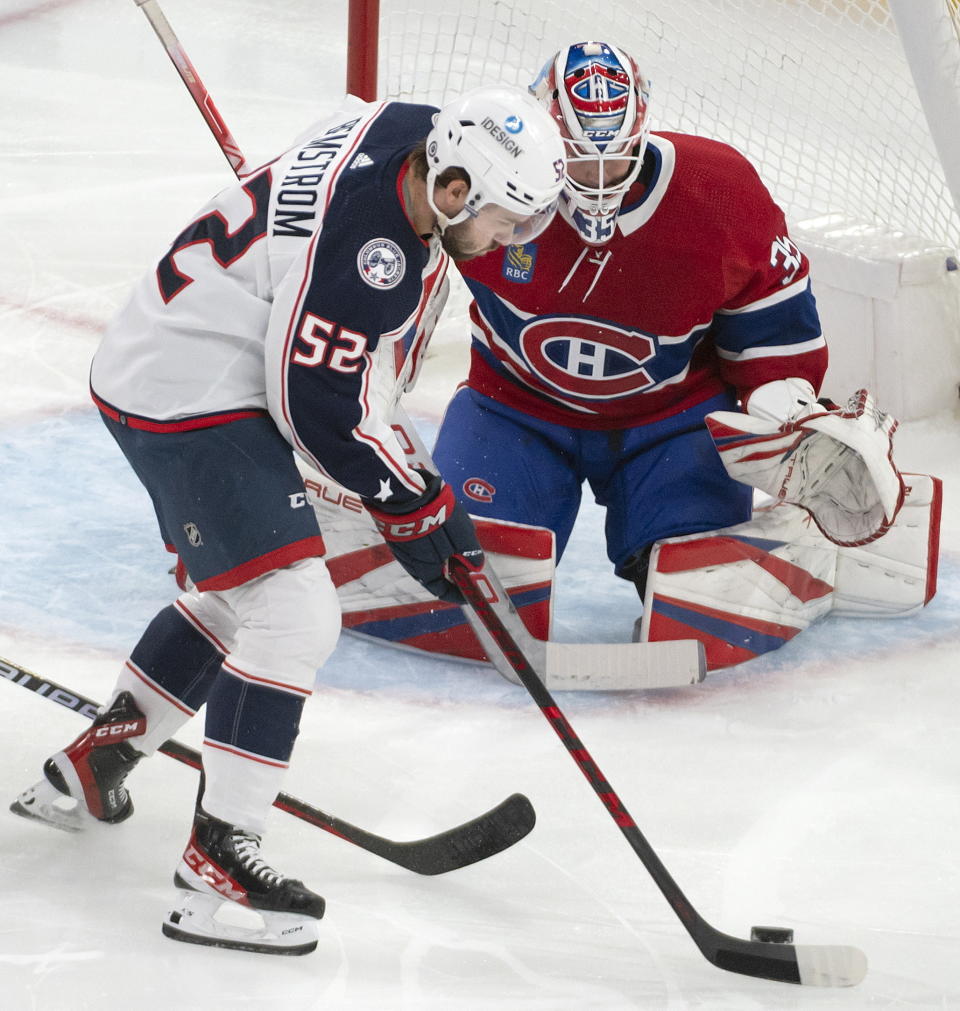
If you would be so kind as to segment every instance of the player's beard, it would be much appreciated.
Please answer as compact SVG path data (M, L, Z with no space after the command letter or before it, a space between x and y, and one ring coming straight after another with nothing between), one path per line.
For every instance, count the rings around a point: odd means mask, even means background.
M454 262L462 262L484 254L496 248L496 242L484 247L477 247L475 238L470 237L472 221L468 220L455 225L449 225L443 232L441 236L441 245Z

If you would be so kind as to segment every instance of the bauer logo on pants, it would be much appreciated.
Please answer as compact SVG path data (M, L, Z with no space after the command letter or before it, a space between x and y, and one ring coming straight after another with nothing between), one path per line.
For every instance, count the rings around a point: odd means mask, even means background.
M383 290L393 288L402 280L405 270L405 258L398 245L386 238L377 238L368 242L360 249L357 259L358 269L363 280L372 287Z

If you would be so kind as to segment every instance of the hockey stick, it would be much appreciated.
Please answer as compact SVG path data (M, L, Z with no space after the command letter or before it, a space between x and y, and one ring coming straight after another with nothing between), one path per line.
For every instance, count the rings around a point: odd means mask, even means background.
M172 62L237 177L241 179L249 174L246 161L237 143L223 120L212 99L156 0L134 0L135 4L143 11Z
M580 740L511 634L498 617L495 606L497 594L482 571L476 572L454 558L450 566L450 576L561 740L623 834L706 959L719 968L746 975L785 982L822 986L851 986L863 980L867 967L865 955L857 948L848 946L804 945L740 939L721 932L705 921L690 903L639 829L620 799ZM753 928L758 934L771 928ZM783 936L792 936L792 932L782 931Z
M515 793L485 813L456 827L426 838L399 842L372 833L324 812L297 798L281 792L274 801L275 807L397 865L421 875L438 875L470 865L502 851L526 836L535 825L535 812L530 802L523 794ZM0 676L68 709L92 719L97 715L97 703L0 656ZM158 749L171 758L195 769L201 769L201 756L199 752L174 740L168 740Z

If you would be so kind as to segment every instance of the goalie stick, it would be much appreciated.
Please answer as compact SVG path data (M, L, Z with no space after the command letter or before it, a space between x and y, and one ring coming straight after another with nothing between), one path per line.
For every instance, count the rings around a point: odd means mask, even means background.
M859 983L866 974L867 964L864 954L856 947L824 945L797 945L736 938L714 928L695 910L637 826L628 811L582 743L516 641L499 618L494 605L497 601L496 592L482 570L476 572L454 557L450 565L450 576L504 657L510 664L604 805L705 958L715 966L736 973L778 981L819 986L850 986Z
M275 807L397 865L421 875L438 875L465 867L499 853L525 837L534 827L536 817L532 804L523 794L515 793L490 810L456 827L426 838L399 842L375 834L327 813L293 796L280 792L273 803ZM0 676L68 709L93 719L97 713L97 703L0 656ZM168 740L158 749L173 759L198 770L202 767L199 751L173 740Z

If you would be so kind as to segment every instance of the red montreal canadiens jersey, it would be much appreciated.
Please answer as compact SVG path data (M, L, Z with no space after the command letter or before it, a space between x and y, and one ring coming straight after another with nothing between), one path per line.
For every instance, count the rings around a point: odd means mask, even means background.
M692 136L666 133L651 135L642 176L624 199L613 240L601 247L584 247L573 227L559 216L535 242L499 250L459 266L474 298L471 310L473 340L469 386L507 405L553 423L592 429L616 429L647 423L691 407L733 385L742 397L761 383L792 376L807 378L818 390L827 366L827 353L809 283L808 262L788 236L784 217L748 161L728 145Z

